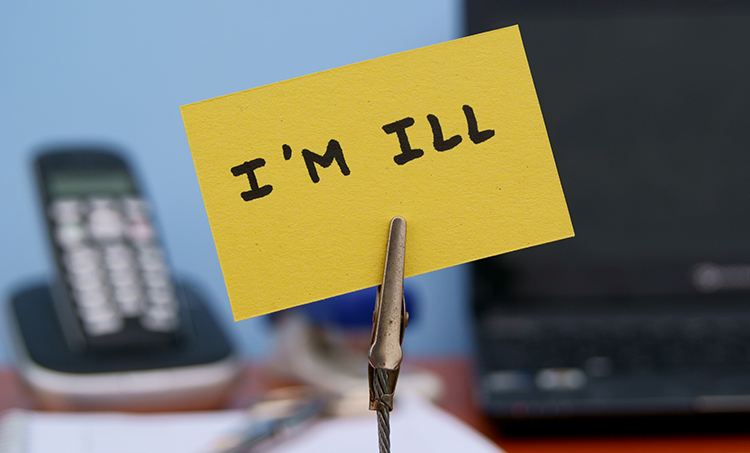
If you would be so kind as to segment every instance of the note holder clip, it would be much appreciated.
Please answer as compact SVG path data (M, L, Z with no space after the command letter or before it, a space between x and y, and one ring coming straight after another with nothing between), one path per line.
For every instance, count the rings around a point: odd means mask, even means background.
M390 451L389 432L389 413L393 408L393 397L403 355L401 347L405 327L408 323L408 314L405 308L403 287L405 255L406 221L401 217L396 217L391 220L385 260L383 283L378 286L377 296L373 319L373 328L369 354L368 374L370 394L370 410L378 411L378 419L380 452Z

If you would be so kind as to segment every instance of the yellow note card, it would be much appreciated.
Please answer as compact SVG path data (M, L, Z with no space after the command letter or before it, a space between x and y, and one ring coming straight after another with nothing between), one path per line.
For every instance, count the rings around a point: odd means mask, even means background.
M511 27L363 62L183 106L182 115L235 319L244 319L379 284L382 277L389 223L395 215L407 219L406 273L407 277L574 235L518 28Z

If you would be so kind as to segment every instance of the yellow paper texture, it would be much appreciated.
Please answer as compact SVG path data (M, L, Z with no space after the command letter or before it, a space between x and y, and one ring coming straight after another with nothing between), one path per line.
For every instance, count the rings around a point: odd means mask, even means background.
M518 28L511 27L380 58L183 106L182 115L235 318L244 319L379 284L382 277L389 223L395 215L407 220L406 275L410 276L574 235ZM328 168L311 161L320 181L314 183L302 150L324 156L331 139L338 142L349 174L333 159ZM387 133L382 127L412 117L413 125L401 128L412 149L422 149L423 155L398 165L393 157L402 154L398 132ZM438 152L433 144L435 137L428 114L438 121L445 141L458 134L462 140L450 149ZM251 188L249 173L255 176L258 188L271 185L271 192L245 202L242 192L261 193ZM264 165L234 176L232 169L263 158ZM466 105L477 122L472 141Z

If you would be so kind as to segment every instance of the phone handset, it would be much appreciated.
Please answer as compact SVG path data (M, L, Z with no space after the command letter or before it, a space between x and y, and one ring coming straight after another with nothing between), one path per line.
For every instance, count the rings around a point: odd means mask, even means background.
M181 308L163 250L159 243L148 206L127 163L117 154L105 149L66 148L53 150L40 155L36 161L36 172L58 279L58 287L54 294L56 312L70 347L99 351L115 349L168 347L178 341L184 322Z

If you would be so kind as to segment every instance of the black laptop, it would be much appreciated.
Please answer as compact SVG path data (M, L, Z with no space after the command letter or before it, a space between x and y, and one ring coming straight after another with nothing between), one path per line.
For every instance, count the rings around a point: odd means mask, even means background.
M518 23L576 234L574 238L483 260L474 264L474 297L480 370L479 397L486 413L504 420L750 412L750 8L748 2L726 1L657 2L526 1L467 0L467 34L472 34Z

